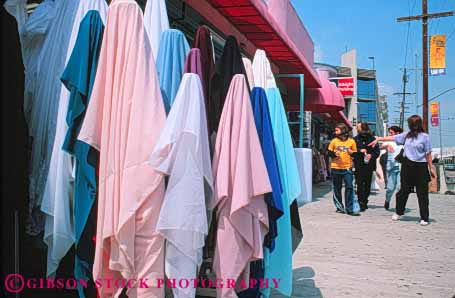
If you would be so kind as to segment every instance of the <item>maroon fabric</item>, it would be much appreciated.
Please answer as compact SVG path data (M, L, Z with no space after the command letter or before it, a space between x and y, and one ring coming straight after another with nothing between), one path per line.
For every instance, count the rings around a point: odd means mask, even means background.
M203 89L205 85L202 66L200 49L196 48L192 48L194 49L191 49L186 59L184 69L184 73L193 73L198 75L201 81L201 82Z
M205 26L200 26L197 30L193 45L193 48L198 48L200 51L200 58L202 69L202 76L203 74L202 84L204 92L206 107L207 108L209 107L211 82L215 72L215 68L213 48L211 38L210 30Z

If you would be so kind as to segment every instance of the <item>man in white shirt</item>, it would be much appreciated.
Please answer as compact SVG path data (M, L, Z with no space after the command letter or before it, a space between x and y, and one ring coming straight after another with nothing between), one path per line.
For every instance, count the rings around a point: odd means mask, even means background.
M384 205L384 209L388 210L390 206L390 202L395 191L400 188L400 178L401 164L395 160L396 156L399 154L403 147L402 145L398 145L394 142L385 142L380 148L388 150L387 155L386 172L387 178L386 199ZM403 131L400 127L396 126L391 126L388 131L390 136L393 136L402 133Z

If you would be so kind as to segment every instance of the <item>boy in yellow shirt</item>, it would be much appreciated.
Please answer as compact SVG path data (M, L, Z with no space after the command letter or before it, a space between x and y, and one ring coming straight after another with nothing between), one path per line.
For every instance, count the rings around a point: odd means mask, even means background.
M361 215L353 210L354 202L353 174L352 169L353 165L352 156L357 150L356 143L353 138L349 137L349 132L348 128L345 124L341 123L336 125L335 130L335 137L328 146L328 155L332 158L331 165L331 169L333 185L333 200L338 212L341 213L346 213L350 215L356 216ZM343 206L342 195L343 180L345 185L345 202L346 208Z

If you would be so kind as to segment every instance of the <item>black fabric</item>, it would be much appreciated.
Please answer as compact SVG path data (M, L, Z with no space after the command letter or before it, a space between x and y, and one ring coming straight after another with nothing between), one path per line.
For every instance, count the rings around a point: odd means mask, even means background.
M15 227L19 228L18 232L19 244L23 243L25 220L28 205L27 198L27 164L28 160L27 149L27 131L23 115L24 69L16 20L10 15L6 11L2 5L1 10L2 52L2 80L1 123L2 141L1 154L2 158L1 191L1 241L2 245L1 268L1 292L6 293L6 297L14 297L12 293L4 292L3 278L8 274L15 273L15 253L19 253L20 273L27 265L20 250L15 246Z
M356 169L355 176L356 180L357 190L357 195L360 207L365 209L367 207L368 201L371 191L371 185L372 181L373 171L365 171L367 170L361 171L357 171L357 167Z
M428 184L431 180L428 168L428 162L413 162L406 158L405 158L402 164L401 173L401 188L396 196L396 212L399 216L404 214L408 198L411 191L415 186L418 199L420 214L421 219L428 221L429 217L429 196L428 192L429 188Z
M221 56L215 67L215 73L212 80L209 107L209 114L208 112L210 134L217 131L226 96L232 79L237 74L244 74L246 78L246 73L237 39L233 36L228 36Z
M382 170L384 174L384 180L386 188L387 186L387 166L388 154L389 154L387 150L383 155L380 156L380 160L379 162L381 166Z
M328 156L332 158L336 158L337 156L335 152L330 150L327 150L327 152Z
M295 251L302 240L303 238L303 232L300 220L300 216L299 213L297 200L294 200L290 207L291 223L292 231L291 229L292 235L292 245L293 249L292 252L296 252Z
M354 163L356 171L364 172L367 173L371 171L376 171L376 160L380 154L380 148L377 143L375 147L367 146L375 140L374 136L370 134L365 134L359 133L354 139L356 143L357 147L357 152L353 154L354 159ZM367 153L371 155L371 160L367 163L364 162L364 153L361 152L362 149L366 149Z

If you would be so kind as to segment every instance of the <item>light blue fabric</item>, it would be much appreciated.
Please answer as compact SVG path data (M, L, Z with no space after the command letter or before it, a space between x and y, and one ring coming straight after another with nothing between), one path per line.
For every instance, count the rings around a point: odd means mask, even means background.
M278 234L275 240L275 249L271 253L266 247L264 250L264 258L265 278L270 280L275 279L281 279L277 290L286 296L290 297L292 293L292 241L290 208L292 203L298 196L301 192L301 187L299 173L291 136L287 119L281 96L278 88L268 88L266 92L272 125L273 133L277 154L280 178L283 190L282 197L284 215L278 219L277 223L278 227ZM260 290L266 298L270 296L270 288Z
M426 162L426 155L432 151L431 141L429 135L425 133L419 133L416 138L407 138L408 132L405 132L394 136L395 142L400 145L404 145L404 155L410 160L416 162Z
M160 86L163 99L166 111L168 114L177 93L181 80L183 76L185 61L190 49L187 41L184 35L181 31L174 29L169 29L164 31L161 35L160 45L156 61L156 66L159 78Z

